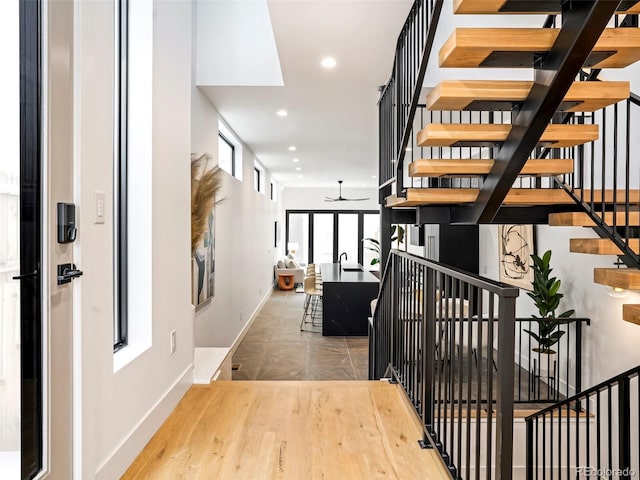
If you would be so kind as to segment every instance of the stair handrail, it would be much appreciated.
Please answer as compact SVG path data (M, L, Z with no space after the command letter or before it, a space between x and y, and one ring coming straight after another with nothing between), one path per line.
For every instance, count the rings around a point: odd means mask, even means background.
M640 255L630 247L628 241L630 235L627 228L624 236L618 231L618 227L625 226L616 224L615 215L613 225L608 225L604 220L604 202L594 202L593 198L584 198L576 193L575 182L568 184L563 177L553 177L554 184L561 188L578 204L594 223L593 228L600 237L610 240L620 251L619 258L628 267L640 268ZM626 105L627 113L623 118L627 123L626 129L627 141L629 141L629 123L631 104L640 108L640 96L631 92ZM619 207L625 212L630 212L629 196L629 181L624 186L627 197L624 202L618 201L616 193L612 203L614 211ZM603 81L598 77L593 78L583 71L580 77L581 81ZM631 158L628 152L629 146L627 143L626 149L627 154L624 160L627 172ZM614 138L612 143L618 144L617 138L620 129L615 128L613 132ZM568 114L563 120L567 123L574 120L575 114ZM615 121L617 123L618 109L618 103L613 106ZM584 150L577 151L579 157L584 155ZM607 138L603 135L600 142L606 142ZM614 146L614 158L619 154ZM617 157L612 162L617 166ZM601 109L603 112L612 106ZM617 173L612 176L617 180ZM582 161L576 158L577 163ZM593 184L590 189L594 190ZM617 181L613 184L617 186Z
M399 384L414 408L422 424L424 436L420 442L425 449L429 444L438 451L454 479L476 467L481 460L496 471L496 479L512 479L513 442L515 301L520 289L399 250L392 250L388 259L370 333L370 380L386 377ZM472 428L478 440L473 454L471 445L460 446L461 432ZM464 395L461 372L474 361L477 365L464 381ZM453 349L453 331L460 342L466 342L465 348ZM482 430L482 421L496 422L495 429ZM453 437L455 411L460 421L455 428L458 433L457 440ZM496 406L487 410L485 419L482 413L488 404ZM490 367L488 373L481 373L484 366ZM486 447L479 447L481 436ZM471 393L472 377L476 379ZM451 362L441 362L447 356ZM471 461L469 455L474 455L476 460Z
M631 423L639 421L640 411L637 393L640 388L640 366L637 366L546 408L526 417L526 480L538 479L541 470L543 478L554 478L554 471L558 472L561 479L561 472L566 471L569 479L572 464L577 470L577 476L593 474L593 470L606 469L620 471L614 476L628 480L634 476L633 467L640 465L640 452L632 450L632 445L637 445L640 440L640 434L636 429L633 435ZM584 415L586 422L569 422L570 417ZM566 412L566 420L564 435L562 431L563 419L562 414ZM590 437L596 437L596 442L589 442ZM594 458L597 466L589 465ZM607 443L601 446L601 437ZM617 453L617 458L613 458L612 452ZM597 431L590 435L592 427ZM601 462L606 457L608 464ZM580 440L582 436L586 437L584 441ZM601 398L601 393L607 393ZM564 439L566 446L561 443ZM632 380L636 384L632 387Z
M591 394L605 389L612 384L617 383L624 378L628 378L633 376L640 375L640 365L639 365L589 388L586 389L572 396L562 400L536 412L526 417L525 421L533 420L538 417L542 417L551 412L575 404Z
M397 41L392 72L387 83L380 88L381 95L378 103L379 113L379 179L381 189L395 182L398 195L403 195L403 174L405 150L410 140L412 125L434 40L444 0L415 0Z

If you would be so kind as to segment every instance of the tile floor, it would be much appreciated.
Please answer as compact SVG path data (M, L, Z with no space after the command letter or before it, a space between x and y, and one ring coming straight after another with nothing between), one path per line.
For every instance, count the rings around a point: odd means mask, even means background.
M233 356L233 363L240 364L239 370L233 372L233 380L368 380L368 337L323 337L318 326L318 333L299 330L305 295L294 291L286 291L274 290L270 298L266 303Z

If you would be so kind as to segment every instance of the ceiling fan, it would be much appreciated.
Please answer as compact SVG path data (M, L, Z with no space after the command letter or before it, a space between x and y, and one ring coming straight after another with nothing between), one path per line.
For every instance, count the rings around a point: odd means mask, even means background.
M337 198L325 197L325 201L327 202L348 201L360 201L369 200L369 198L346 198L342 196L341 189L343 181L342 180L338 180L339 186L339 195Z

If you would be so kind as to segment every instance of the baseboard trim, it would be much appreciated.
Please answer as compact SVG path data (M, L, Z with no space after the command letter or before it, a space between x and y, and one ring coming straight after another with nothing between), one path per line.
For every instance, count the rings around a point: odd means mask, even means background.
M274 288L268 291L262 299L243 328L238 334L236 338L230 347L230 350L227 356L228 359L233 355L248 332L248 331L254 322L260 312L276 288L274 285Z
M111 480L115 478L120 478L136 458L182 398L193 382L193 365L189 365L170 387L152 407L147 413L132 429L116 448L105 462L96 470L95 480Z

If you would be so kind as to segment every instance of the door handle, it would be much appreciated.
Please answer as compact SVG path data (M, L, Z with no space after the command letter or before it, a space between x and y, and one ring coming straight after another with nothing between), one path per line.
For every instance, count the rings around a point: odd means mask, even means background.
M76 268L76 265L72 263L65 264L61 264L57 266L57 284L60 285L70 283L73 279L83 275L82 271Z
M12 277L13 280L20 280L30 278L34 278L38 276L38 271L37 269L32 272L22 274L15 276Z

